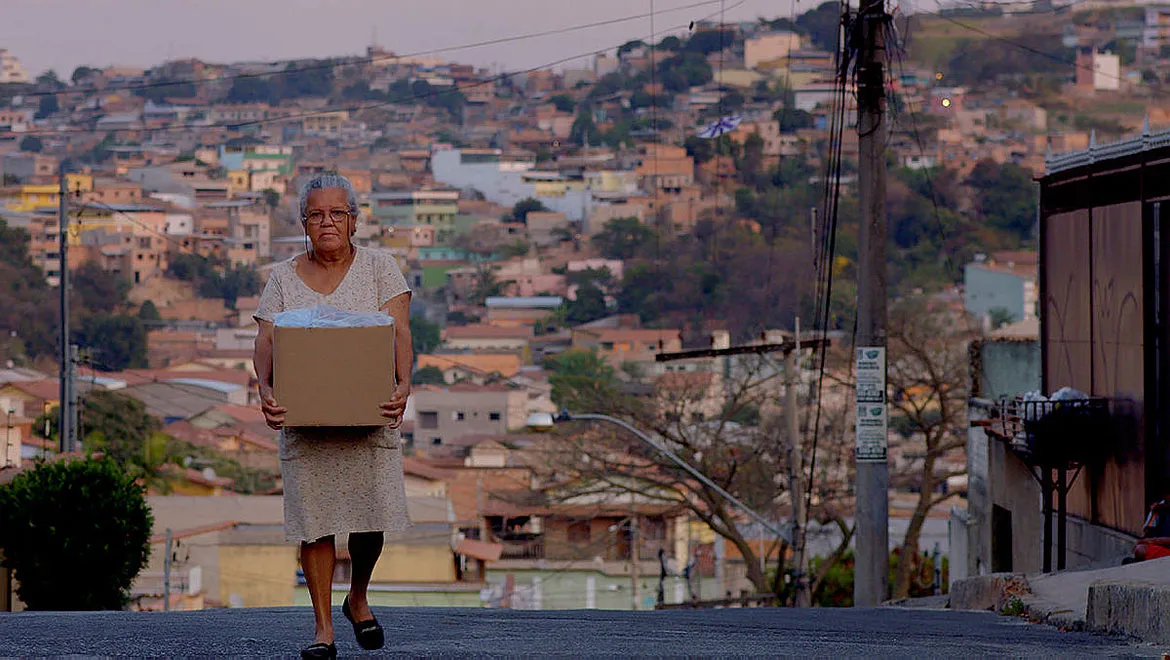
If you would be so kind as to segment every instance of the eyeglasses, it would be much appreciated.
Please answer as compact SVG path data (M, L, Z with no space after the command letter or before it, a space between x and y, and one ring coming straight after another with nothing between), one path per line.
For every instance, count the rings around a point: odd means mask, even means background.
M316 210L309 212L304 218L306 223L313 226L318 226L323 225L327 216L334 225L339 225L347 221L352 214L351 209L345 209L335 208L328 211Z

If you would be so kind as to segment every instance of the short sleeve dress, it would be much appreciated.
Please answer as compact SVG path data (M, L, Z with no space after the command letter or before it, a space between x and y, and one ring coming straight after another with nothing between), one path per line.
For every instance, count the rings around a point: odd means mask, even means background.
M378 531L396 533L411 528L405 495L402 451L398 431L385 427L285 427L279 434L279 457L282 470L285 536L290 541L314 541L330 535ZM255 318L271 322L279 312L325 305L348 311L377 312L389 300L410 290L398 264L391 254L357 246L353 264L336 289L328 295L313 290L301 280L291 259L275 266L264 289Z

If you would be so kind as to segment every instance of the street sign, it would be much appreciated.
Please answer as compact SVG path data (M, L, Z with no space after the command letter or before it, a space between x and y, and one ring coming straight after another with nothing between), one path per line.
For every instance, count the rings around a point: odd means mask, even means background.
M888 433L887 402L886 395L886 349L882 347L858 347L856 351L856 454L858 462L883 462L887 461Z

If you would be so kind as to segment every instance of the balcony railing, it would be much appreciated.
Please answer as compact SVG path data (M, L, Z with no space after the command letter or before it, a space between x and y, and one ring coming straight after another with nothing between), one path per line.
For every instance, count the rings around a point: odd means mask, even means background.
M503 546L503 550L501 556L502 559L540 559L544 558L544 540L541 536L536 538L522 539L501 540L500 542Z

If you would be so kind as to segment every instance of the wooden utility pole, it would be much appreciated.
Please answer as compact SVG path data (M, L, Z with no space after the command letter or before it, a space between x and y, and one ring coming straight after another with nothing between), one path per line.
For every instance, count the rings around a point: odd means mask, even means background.
M888 431L886 385L887 310L886 208L885 153L887 130L885 119L885 85L886 37L890 19L882 0L861 0L859 12L850 33L857 39L851 46L856 47L859 148L859 193L860 213L857 329L856 344L856 458L855 521L857 537L854 592L854 606L877 606L886 599L888 586Z
M59 449L63 453L75 450L74 435L75 416L72 408L73 396L73 358L70 341L69 297L68 232L68 186L65 161L62 161L59 168L59 305L60 317L59 348Z
M792 510L792 540L796 591L794 604L798 607L808 607L811 603L806 555L807 523L808 513L805 499L807 488L804 476L804 461L801 443L797 394L800 378L799 363L800 347L799 318L796 322L795 350L785 353L785 412L787 428L789 487ZM778 565L782 567L782 557Z
M165 546L164 567L163 612L170 612L170 592L173 546L173 539L172 528L165 528Z
M632 610L640 610L639 598L639 563L640 559L638 545L638 523L636 507L636 494L631 488L631 507L629 528L630 532L629 536L631 565L632 599Z

